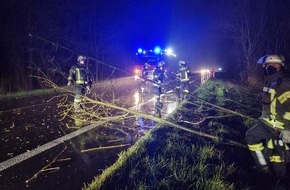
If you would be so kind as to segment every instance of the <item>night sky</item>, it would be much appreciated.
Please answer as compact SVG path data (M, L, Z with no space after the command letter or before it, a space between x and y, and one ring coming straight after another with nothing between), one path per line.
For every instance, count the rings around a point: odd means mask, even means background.
M232 67L232 62L240 62L240 66L232 69L238 71L246 52L254 60L266 53L283 53L285 57L289 56L288 48L290 43L290 1L284 0L257 0L253 1L247 0L87 0L83 1L77 0L48 1L42 0L2 0L0 7L0 39L1 43L0 50L1 75L4 76L8 67L10 75L16 73L15 69L26 69L32 61L28 52L33 50L33 62L40 62L50 57L64 61L66 65L74 59L69 59L71 53L78 54L83 54L118 67L130 66L137 50L139 47L150 49L157 45L163 48L171 47L179 59L189 61L194 69L199 69L203 67ZM243 36L246 24L248 24L251 39ZM249 49L242 49L244 44ZM262 22L264 17L268 22ZM241 19L237 24L235 19ZM54 52L48 52L49 47ZM44 54L51 54L45 58ZM42 51L42 57L38 56ZM33 38L28 37L31 33Z
M193 1L183 0L157 0L159 1L138 0L74 1L36 1L28 0L26 1L8 1L2 5L2 24L9 27L4 29L4 33L10 32L10 35L17 35L14 39L19 37L26 38L29 33L61 44L71 48L76 52L80 51L89 52L83 49L81 42L91 41L94 36L93 32L102 33L115 40L113 45L117 46L124 51L134 54L139 47L146 48L152 48L157 45L165 48L171 46L180 58L189 59L193 59L194 50L198 52L202 48L209 48L208 44L210 32L216 12L215 1L211 1L197 0ZM6 13L7 8L10 11Z

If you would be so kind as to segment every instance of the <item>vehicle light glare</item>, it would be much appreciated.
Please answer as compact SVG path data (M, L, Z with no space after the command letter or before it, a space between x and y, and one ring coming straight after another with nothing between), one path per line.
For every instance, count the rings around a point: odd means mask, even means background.
M170 48L169 48L165 50L168 55L172 55L173 54L173 50Z
M208 70L203 69L199 72L204 73L208 72Z
M161 50L159 46L156 46L154 49L154 53L156 54L160 54L161 52Z

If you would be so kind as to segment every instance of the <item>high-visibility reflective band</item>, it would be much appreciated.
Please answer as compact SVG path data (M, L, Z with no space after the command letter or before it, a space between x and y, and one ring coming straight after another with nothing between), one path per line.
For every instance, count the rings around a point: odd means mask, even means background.
M81 98L75 98L74 101L75 103L79 103L83 101L82 100Z
M278 162L276 163L284 162L284 160L280 157L282 156L275 155L273 156L268 157L270 158L270 162Z
M79 79L80 77L80 73L81 73L79 68L76 68L76 76L77 74L76 78Z
M290 120L290 112L285 112L283 116L284 119L289 120Z
M86 83L82 80L78 80L77 79L76 84L83 84Z
M255 151L255 153L257 157L258 161L260 165L267 165L266 159L265 158L262 152L260 151Z
M86 82L82 79L81 78L81 70L80 72L81 69L80 68L76 68L76 84L83 84Z
M284 129L284 123L281 122L277 120L271 120L268 118L263 118L264 121L274 128L280 129Z
M249 150L252 151L257 152L255 151L260 151L264 149L263 143L262 142L258 144L254 144L252 145L248 144Z
M275 89L270 88L266 87L263 87L263 92L272 93L270 94L275 94L276 93Z
M275 94L275 90L273 90L272 92L271 90L270 99L272 100L270 106L270 110L271 116L270 114L271 119L275 120L276 118L276 113L277 115L276 110L276 101Z
M288 100L286 99L290 99L290 91L287 91L282 94L277 98L280 102L282 104L286 101Z
M272 149L274 149L274 146L273 141L274 140L270 139L267 144L267 148Z
M187 79L180 79L181 82L185 82L189 81L189 78L185 78Z

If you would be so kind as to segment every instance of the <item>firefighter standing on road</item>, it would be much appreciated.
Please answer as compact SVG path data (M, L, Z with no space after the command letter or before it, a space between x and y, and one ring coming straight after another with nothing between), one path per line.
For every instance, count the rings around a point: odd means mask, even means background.
M158 117L161 117L161 110L163 106L163 104L161 102L160 98L162 91L163 81L165 76L163 68L164 67L164 63L163 61L159 61L153 73L153 92L155 96L156 101L155 102L155 110Z
M176 75L176 76L180 82L180 87L179 85L180 93L180 97L182 100L186 98L186 94L190 93L189 92L189 90L190 72L186 62L182 60L180 61L179 62L179 69Z
M142 74L141 72L142 78L141 85L140 90L141 88L141 93L143 93L147 90L145 90L146 88L149 71L149 67L151 66L147 63L145 63L142 69Z
M90 76L88 68L87 68L85 63L87 59L86 58L85 56L79 55L77 59L77 64L72 66L69 72L68 83L67 85L70 86L70 85L74 85L75 94L74 101L74 111L76 112L80 112L84 107L84 105L82 105L83 100L83 96L87 93L87 94L90 93L91 86L92 84L92 80Z
M263 65L265 73L264 82L262 104L263 104L262 115L259 122L253 127L246 132L245 138L258 170L258 172L275 177L279 180L287 178L286 164L289 160L289 147L286 145L290 143L290 78L286 75L285 70L284 57L277 55L266 55L259 59L258 63Z

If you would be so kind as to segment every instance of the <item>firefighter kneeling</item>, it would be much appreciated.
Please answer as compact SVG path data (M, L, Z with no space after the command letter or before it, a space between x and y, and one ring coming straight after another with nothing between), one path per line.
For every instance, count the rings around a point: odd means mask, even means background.
M286 163L289 163L290 154L288 145L290 142L290 79L286 74L285 70L284 57L277 55L267 55L262 57L258 61L258 63L263 65L265 73L262 102L263 106L262 115L258 123L247 131L245 138L258 170L260 172L274 177L278 180L289 178L287 171Z

